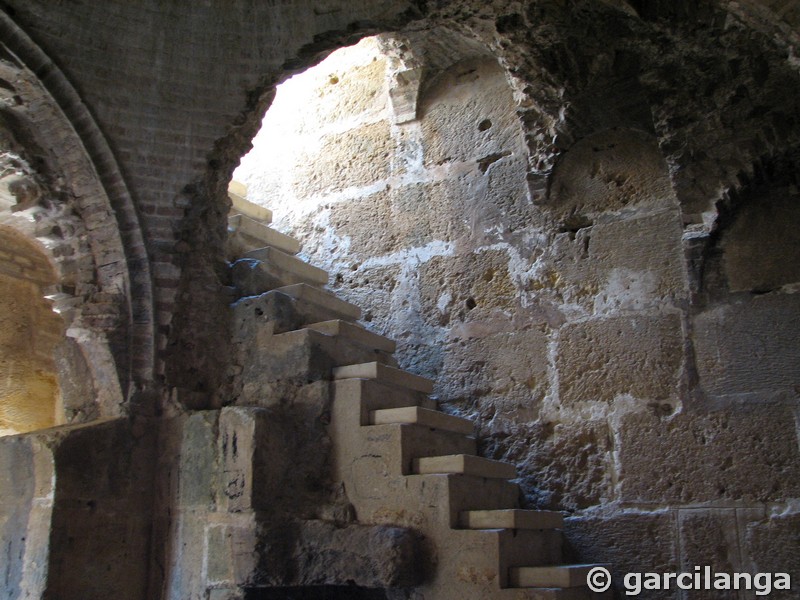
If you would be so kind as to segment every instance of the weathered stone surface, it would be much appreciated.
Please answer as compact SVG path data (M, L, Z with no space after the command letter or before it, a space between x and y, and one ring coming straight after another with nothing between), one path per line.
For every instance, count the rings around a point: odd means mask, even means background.
M58 376L58 385L65 414L65 418L70 422L76 421L81 422L91 420L99 415L99 407L88 403L87 398L95 397L95 391L92 374L84 354L79 344L73 338L65 338L53 348L53 358Z
M609 473L613 448L608 425L604 423L590 423L573 425L561 424L540 421L521 427L512 423L504 424L503 414L486 414L481 432L483 453L488 456L509 461L517 465L521 481L521 486L530 502L541 508L576 510L600 504L612 496L612 481Z
M797 259L800 254L800 210L798 206L799 197L796 188L779 188L760 198L752 198L740 210L733 225L723 233L720 245L722 249L724 269L731 291L763 291L773 290L785 284L800 282L800 263Z
M341 133L324 136L318 149L305 149L293 174L292 188L295 198L303 198L320 194L341 191L348 188L365 186L388 177L390 173L391 158L394 145L387 122L371 123Z
M679 540L675 530L675 513L670 511L651 513L628 512L611 516L595 516L591 514L566 519L564 529L568 554L575 563L610 563L614 587L625 597L624 577L627 573L646 572L677 572L679 565ZM647 598L676 600L681 597L679 590L667 591L646 590L642 592L642 597L646 594Z
M420 111L422 115L422 134L425 145L425 164L429 166L440 165L451 162L474 161L485 171L491 163L506 154L522 149L521 133L514 121L512 108L513 99L502 72L494 59L477 59L455 65L440 75L433 85L422 96Z
M119 585L118 596L132 599L146 596L146 562L132 559L146 554L150 531L150 478L147 471L149 456L154 440L147 435L135 441L128 421L118 420L91 425L62 427L45 432L5 438L0 442L0 528L11 560L3 570L3 589L16 595L100 598L114 593L111 588Z
M652 136L636 130L608 130L587 137L574 145L563 155L554 172L548 205L566 221L594 217L604 213L630 211L635 208L659 208L676 203L663 154Z
M792 410L780 406L762 405L735 412L683 413L667 419L644 413L627 416L621 423L619 453L621 498L624 502L649 504L703 502L722 500L734 500L748 502L767 502L795 496L800 492L800 458L796 441L796 426Z
M496 426L502 423L535 421L538 413L538 407L549 388L547 368L548 350L548 336L539 330L532 330L502 333L453 342L448 345L442 370L445 376L440 378L438 389L443 396L463 410L476 411L485 418L493 420Z
M306 521L301 523L291 523L267 533L268 538L285 540L284 544L266 546L260 559L272 568L263 574L261 584L270 583L281 585L343 585L348 583L371 588L406 587L420 583L420 570L418 549L419 539L410 529L378 525L368 526L354 524L344 527L338 527L323 521Z
M380 332L386 331L390 323L400 310L395 304L399 299L393 294L401 274L401 266L397 265L351 268L345 265L340 271L333 274L334 283L332 287L337 293L348 297L350 301L361 307L363 311L363 320L368 323L370 328Z
M800 347L796 342L800 333L800 295L778 293L742 299L736 302L715 307L694 317L694 346L698 371L704 391L713 398L719 399L763 401L770 398L792 398L797 396L800 379Z
M423 314L436 325L445 326L453 322L464 321L468 313L476 308L487 309L511 310L517 303L517 289L510 275L508 266L509 256L501 250L487 250L478 252L450 257L436 257L426 262L419 270L419 285Z
M184 425L180 452L179 481L180 507L212 508L215 502L215 490L219 481L218 460L215 450L216 439L219 424L217 411L204 411L190 415Z
M742 532L744 551L752 562L751 572L780 573L786 573L790 575L792 589L787 591L774 590L769 597L782 600L792 598L796 593L796 587L800 578L800 525L800 515L787 511L786 513L775 515L757 522L751 522L744 527Z
M711 566L712 572L729 574L748 571L741 562L737 525L736 511L732 509L720 509L716 510L678 510L678 522L680 537L681 559L681 571L693 572L696 566ZM725 600L736 593L731 591L713 590L694 590L690 593L692 600Z
M684 358L683 354L681 321L679 315L641 316L605 318L565 325L559 332L556 366L558 371L561 402L566 405L591 401L612 402L617 396L626 395L652 402L674 397L679 381Z
M37 482L46 472L37 474L36 453L47 455L46 449L39 448L33 436L0 437L0 534L6 554L5 567L0 575L1 588L11 597L22 597L24 593L41 594L46 583L47 537L50 527L49 514L35 514L34 499L42 500L53 490L47 489L37 491ZM35 563L30 563L25 556L40 559ZM27 569L28 565L36 568ZM45 509L46 503L42 502Z
M3 305L4 317L0 325L0 411L0 434L25 432L52 426L65 421L64 411L58 405L59 388L53 357L53 347L62 336L63 322L51 309L43 297L42 285L49 283L47 277L42 283L26 278L22 272L12 277L7 275L8 269L2 268L6 261L10 263L14 260L10 257L4 261L0 256L0 295ZM25 260L46 262L44 256L31 255ZM44 271L44 276L53 278L52 272Z
M586 221L577 231L562 234L556 238L554 246L548 253L548 266L533 284L536 288L553 288L563 295L564 300L578 304L591 313L610 313L678 305L686 296L686 275L681 244L681 227L680 216L676 210L666 210L656 214L591 225L591 221Z
M339 237L349 240L349 244L352 249L352 257L347 257L355 264L370 257L378 256L389 253L396 249L396 235L392 217L391 197L384 190L346 203L338 203L332 206L330 217L330 225Z

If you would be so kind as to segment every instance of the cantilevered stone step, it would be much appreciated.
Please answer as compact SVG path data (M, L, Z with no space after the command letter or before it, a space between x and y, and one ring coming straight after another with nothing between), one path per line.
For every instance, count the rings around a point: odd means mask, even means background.
M244 242L238 244L234 243L235 247L249 250L266 246L273 247L288 254L297 254L300 250L300 242L296 239L282 233L255 219L242 214L229 217L228 222L229 238L242 237Z
M613 590L609 590L604 593L598 593L592 592L589 588L585 587L561 588L508 588L499 590L492 600L613 600Z
M465 454L419 458L414 460L413 469L416 474L439 474L452 473L499 479L513 479L517 477L515 465L507 463Z
M340 310L305 299L302 291L297 294L301 297L295 297L281 292L280 288L266 293L243 297L232 304L234 315L234 329L236 338L247 338L257 330L273 335L304 328L307 324L336 319L353 319L352 313L357 307L344 303L344 307L337 305ZM316 288L309 288L322 293L326 293ZM384 408L384 405L371 408ZM243 330L251 330L247 334ZM347 314L340 311L346 310Z
M354 426L359 425L369 425L369 416L372 411L377 410L410 406L420 406L434 410L437 406L435 401L422 392L386 384L373 379L342 379L334 382L334 389L335 405L342 419Z
M276 291L293 298L317 305L324 309L337 314L341 319L357 321L361 316L361 310L358 306L342 300L329 292L306 284L296 284L277 288Z
M228 186L228 195L233 205L233 212L240 213L265 223L272 223L272 211L266 208L247 200L247 186L237 181L231 181Z
M231 264L231 275L233 283L242 295L251 296L260 294L289 285L300 284L307 284L311 286L321 286L319 275L300 266L306 264L296 259L297 264L285 265L292 268L283 268L272 261L263 261L251 258L242 258ZM294 258L284 254L283 256Z
M312 381L328 379L333 368L337 366L365 360L373 360L378 362L395 361L392 355L356 343L346 338L329 336L313 330L303 328L274 335L260 351L264 359L257 367L259 381L299 380Z
M498 529L502 528L515 529L559 529L563 527L563 517L561 513L554 511L522 510L517 509L510 509L506 510L466 511L459 514L459 524L461 528L470 529Z
M432 392L434 383L432 380L406 372L402 370L389 367L376 362L360 364L340 367L334 370L334 379L348 379L352 378L369 379L375 379L381 382L408 388L428 394Z
M556 588L567 588L585 586L588 573L595 567L608 565L580 564L578 565L563 565L528 567L513 567L509 569L509 583L511 587Z
M350 322L339 320L331 320L312 324L307 326L308 329L312 329L327 335L340 336L345 337L355 342L389 353L394 353L396 349L396 344L393 340L372 332L359 325Z
M362 428L356 432L362 440L361 451L363 456L368 456L372 464L380 464L382 476L396 477L403 475L413 475L413 460L421 457L451 454L474 454L478 451L475 438L451 432L423 427L415 424L393 423ZM529 560L518 564L532 564Z
M267 246L247 252L243 257L253 259L268 263L313 283L320 285L326 285L329 279L329 274L324 270L310 264L296 257L272 247Z
M370 424L375 425L398 423L415 424L436 429L467 435L471 435L474 431L474 423L470 420L450 415L434 410L430 410L417 406L409 406L398 408L378 410L370 412Z

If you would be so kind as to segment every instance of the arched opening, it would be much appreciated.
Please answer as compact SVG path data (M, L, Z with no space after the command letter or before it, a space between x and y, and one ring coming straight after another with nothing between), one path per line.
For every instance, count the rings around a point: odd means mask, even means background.
M135 391L131 342L141 327L131 323L132 315L126 255L118 222L99 172L88 151L98 149L98 137L84 143L63 110L76 112L80 109L69 104L71 97L61 99L69 105L64 110L46 87L23 62L3 57L0 61L0 94L4 98L0 114L0 229L6 282L2 303L14 316L14 333L6 336L4 358L9 389L4 390L6 415L7 431L24 432L58 424L86 423L101 418L125 415L130 394ZM20 56L38 58L40 50L17 35ZM87 135L94 133L90 119L83 119L80 130ZM59 86L59 93L68 96L71 89L67 84ZM29 397L24 411L20 400L12 400L21 395ZM124 184L117 184L114 192L124 194ZM51 396L48 402L33 399Z
M532 212L526 185L527 150L507 74L486 46L443 27L427 31L376 36L362 40L358 45L336 51L323 62L279 86L274 103L267 112L251 152L244 156L232 178L246 185L249 200L272 210L273 227L300 240L302 257L330 273L329 287L343 298L360 306L369 328L398 340L400 364L417 372L439 378L446 357L442 347L454 329L471 327L468 323L509 319L509 309L517 302L511 262L515 246L526 233Z
M0 424L3 434L0 438L0 534L5 550L0 586L10 597L104 597L111 593L143 598L140 588L146 584L146 566L125 559L146 555L149 538L150 482L148 445L139 434L134 441L128 416L131 405L142 408L142 396L152 364L152 329L149 267L137 217L114 158L86 106L54 63L12 22L6 11L0 11L3 45L0 55L0 306L4 316L0 331Z
M700 240L706 242L697 257L698 292L693 306L695 334L694 345L700 382L711 404L752 403L779 402L796 394L800 359L795 341L800 327L798 290L800 275L797 258L800 254L800 196L797 183L797 156L794 152L765 166L757 180L718 204L719 210L712 234Z
M0 302L4 317L0 326L0 436L42 429L65 422L54 356L55 347L63 337L64 324L44 296L56 282L56 276L45 255L21 235L10 228L0 226Z

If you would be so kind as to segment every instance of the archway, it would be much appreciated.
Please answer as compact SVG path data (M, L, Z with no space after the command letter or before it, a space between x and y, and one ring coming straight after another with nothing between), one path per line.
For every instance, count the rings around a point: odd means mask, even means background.
M63 335L63 322L54 312L44 297L48 287L55 285L56 277L44 254L22 236L11 229L0 227L0 302L4 316L0 329L0 435L26 432L63 423L65 419L57 377L54 350Z
M441 351L452 330L469 322L499 319L516 301L510 266L512 247L527 228L533 211L526 185L527 151L508 75L487 46L445 27L425 31L382 34L331 54L328 59L281 85L253 145L232 177L248 186L249 199L273 210L274 227L301 239L303 257L331 273L330 287L342 297L363 307L368 326L399 341L400 363L422 374L438 376L446 358Z
M0 336L0 419L5 435L0 438L0 533L7 551L0 586L13 597L88 597L81 579L94 567L108 579L88 577L104 598L114 586L115 592L142 597L138 590L118 591L123 569L133 588L146 585L144 566L132 568L108 550L74 546L74 540L87 531L96 532L91 540L114 540L113 546L134 555L145 555L150 529L144 517L150 507L147 444L134 444L127 415L151 376L152 327L149 270L135 212L111 153L87 109L70 84L40 49L0 10L0 26L3 42L0 52L0 302L5 314ZM97 533L114 526L124 528L124 535Z

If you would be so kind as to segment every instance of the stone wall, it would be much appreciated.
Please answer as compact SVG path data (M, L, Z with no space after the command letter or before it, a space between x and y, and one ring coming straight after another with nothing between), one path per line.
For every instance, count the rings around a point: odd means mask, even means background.
M570 537L576 560L613 560L619 573L636 569L674 570L700 564L755 572L787 564L752 547L755 532L784 522L798 496L797 382L800 378L794 340L798 334L797 257L797 189L782 172L717 209L721 214L704 229L694 224L696 205L679 195L681 174L671 168L653 124L636 113L608 117L607 127L583 137L561 152L549 177L546 197L531 196L528 152L509 82L496 60L479 51L432 60L433 34L415 33L406 50L427 70L419 91L416 119L398 123L393 108L392 35L345 50L281 87L253 147L233 176L249 185L250 197L274 210L277 226L302 240L304 257L331 272L331 288L364 308L368 327L398 340L402 366L437 380L438 399L451 411L478 419L485 454L518 463L529 505L572 511ZM650 528L644 546L638 527Z
M133 429L126 420L108 420L87 425L72 425L0 439L0 530L5 558L0 581L0 588L8 598L93 598L116 597L134 600L147 597L148 565L147 557L150 538L151 477L149 467L155 443L150 432Z

